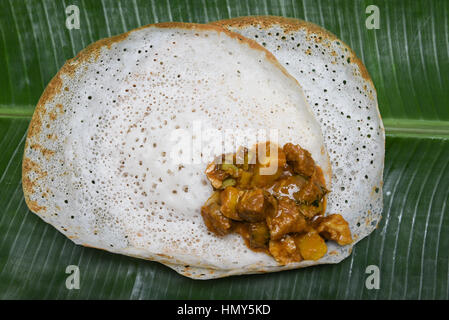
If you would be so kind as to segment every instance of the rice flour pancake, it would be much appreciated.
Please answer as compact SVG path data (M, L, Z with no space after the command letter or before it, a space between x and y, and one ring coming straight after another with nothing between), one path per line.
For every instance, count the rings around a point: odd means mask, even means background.
M216 24L256 41L270 51L286 69L301 85L308 101L320 123L327 150L331 160L333 173L332 182L332 191L328 196L327 213L341 213L349 223L356 242L367 236L376 228L381 217L382 207L382 192L385 145L384 127L378 109L376 91L365 67L352 50L334 35L315 24L300 20L273 16L254 16L218 21ZM348 249L344 254L340 254L335 263L351 253Z
M214 155L235 151L232 140L240 135L240 129L256 130L277 129L279 144L294 142L309 151L326 176L326 187L330 188L331 170L320 127L311 110L299 85L267 50L255 42L216 26L176 23L166 23L146 26L121 35L94 43L67 62L49 84L38 103L29 128L23 162L23 186L26 202L31 210L77 244L164 263L187 276L204 279L236 274L273 271L306 266L309 262L281 266L270 256L249 250L239 235L218 237L208 232L200 214L200 208L211 193L211 186L205 181L204 170ZM201 128L232 132L224 138L225 148L216 154L205 154L206 158L200 163L177 162L172 159L180 153L188 154L188 148L177 149L184 137L194 132L195 121L201 121ZM206 132L200 137L193 133L191 139L202 139L202 145L213 145L215 137ZM328 256L324 262L332 262L338 254ZM199 154L192 153L187 160Z

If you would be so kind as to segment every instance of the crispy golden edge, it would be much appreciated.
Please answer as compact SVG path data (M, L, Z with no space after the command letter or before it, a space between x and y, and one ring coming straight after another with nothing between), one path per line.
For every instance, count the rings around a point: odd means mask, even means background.
M230 31L218 25L175 22L165 22L163 23L151 24L140 27L119 35L108 38L102 39L91 44L81 51L73 58L67 61L49 83L40 98L37 104L29 126L25 146L25 150L22 163L22 181L25 200L31 211L36 213L46 209L38 206L35 202L30 200L30 195L34 194L34 182L31 182L28 176L30 172L36 169L40 170L39 166L36 162L32 168L24 164L31 160L26 156L31 140L35 146L39 146L39 135L41 131L43 117L46 113L45 105L63 90L62 76L65 75L72 77L77 69L81 62L87 61L93 57L95 60L99 57L101 49L104 47L110 48L114 43L118 43L128 38L131 33L140 30L148 28L168 28L193 29L203 31L214 31L218 33L223 33L245 44L254 49L264 52L268 60L273 64L300 87L296 79L290 75L282 65L277 60L273 54L257 43L257 42ZM50 122L54 120L53 116L50 120ZM331 170L329 163L329 171ZM330 171L329 177L332 175Z

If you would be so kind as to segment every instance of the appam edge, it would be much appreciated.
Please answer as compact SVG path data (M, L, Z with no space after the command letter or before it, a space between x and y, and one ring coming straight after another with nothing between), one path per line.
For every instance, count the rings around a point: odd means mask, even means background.
M85 62L98 59L103 48L110 49L113 44L122 42L133 32L151 27L160 28L168 28L191 29L223 33L254 49L261 51L270 62L286 76L296 83L298 91L302 92L298 83L277 61L272 54L255 42L216 26L182 23L163 23L141 27L117 36L101 40L89 46L78 54L75 58L68 60L47 86L38 103L30 124L25 145L25 150L22 168L22 182L26 202L32 212L37 214L46 221L48 214L46 206L36 199L49 197L48 190L44 190L45 186L40 185L41 180L48 176L48 172L37 162L50 160L55 155L55 151L45 146L45 141L41 141L41 134L43 126L48 128L64 115L64 105L58 104L49 109L46 105L53 101L55 97L64 93L70 89L63 87L63 77L72 77ZM157 261L166 264L182 274L194 278L204 279L220 277L236 274L277 271L311 265L316 263L307 261L301 263L282 266L266 267L262 264L251 265L242 269L230 269L222 271L212 268L207 264L199 264L195 267L198 272L185 266L184 256L179 259L165 254L144 255L137 251L129 252L123 252L102 247L96 247L108 251L120 253L135 257ZM322 165L325 176L331 176L331 167L327 165ZM58 137L51 133L42 139L48 141L52 140L57 141ZM39 161L28 156L29 152L39 153ZM76 243L92 247L96 245L76 242L76 238L68 236ZM313 118L313 113L305 102L306 108ZM68 231L54 225L62 233ZM322 147L321 153L327 154ZM330 184L330 177L326 182Z

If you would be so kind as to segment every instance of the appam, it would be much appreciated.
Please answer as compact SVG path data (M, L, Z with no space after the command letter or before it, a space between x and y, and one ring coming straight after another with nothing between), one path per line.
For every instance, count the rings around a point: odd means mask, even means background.
M320 127L299 84L277 61L272 54L256 42L217 26L179 23L163 23L147 26L92 44L66 63L48 85L38 103L28 130L23 161L22 183L26 202L30 210L77 244L164 263L187 277L206 279L238 274L267 272L302 267L318 263L336 262L346 249L339 247L317 262L307 261L281 266L270 256L249 250L237 234L219 238L207 231L200 214L200 208L212 191L204 179L205 166L216 154L209 147L219 139L223 148L218 154L236 151L233 142L241 136L241 130L260 131L275 130L280 144L291 142L299 144L309 151L324 173L327 188L331 188L331 168ZM204 145L204 162L189 161L199 154L187 150L197 139ZM199 123L204 127L200 138L194 127ZM218 130L222 137L209 134Z
M296 19L272 16L250 16L218 21L215 24L242 35L257 42L270 51L287 71L298 80L316 117L319 121L332 166L332 188L327 199L327 213L339 213L350 223L351 231L355 239L354 244L336 250L340 252L332 262L339 262L350 254L353 245L368 235L376 228L380 220L383 206L382 191L385 147L385 132L378 106L375 87L364 65L351 48L330 32L312 23Z

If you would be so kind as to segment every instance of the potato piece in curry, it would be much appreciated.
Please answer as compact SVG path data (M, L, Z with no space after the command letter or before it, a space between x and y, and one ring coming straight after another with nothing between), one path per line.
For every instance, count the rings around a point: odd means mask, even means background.
M298 145L287 143L281 148L273 142L263 142L255 145L251 150L242 147L234 154L223 154L207 166L205 173L215 191L200 210L207 229L220 237L233 232L241 235L251 250L264 252L272 256L281 265L304 260L318 260L326 254L327 250L326 240L336 241L339 245L346 245L352 242L349 225L339 213L324 216L327 190L321 168L316 164L309 152Z

